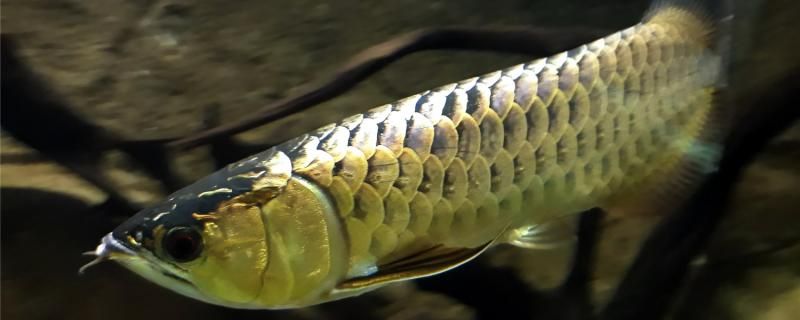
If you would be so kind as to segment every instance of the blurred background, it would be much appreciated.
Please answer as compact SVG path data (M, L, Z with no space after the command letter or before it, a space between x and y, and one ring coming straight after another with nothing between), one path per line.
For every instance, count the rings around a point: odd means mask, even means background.
M615 30L637 23L650 1L510 0L282 1L268 0L5 0L2 4L2 33L13 34L25 61L84 118L124 137L139 139L181 136L203 129L203 109L218 105L223 123L245 118L259 107L297 92L297 87L325 79L359 50L405 32L429 26L497 26L586 27ZM149 283L113 264L101 264L80 277L76 270L90 259L79 254L95 247L99 239L121 221L96 207L106 195L63 168L3 133L0 172L2 227L2 317L8 319L141 319L153 316L204 319L475 319L475 307L436 292L420 290L414 282L395 285L354 299L293 311L239 311L212 306L181 297ZM732 209L717 231L706 254L692 265L691 277L672 313L677 319L794 319L800 312L800 142L800 127L796 126L774 141L748 170L736 189ZM343 96L311 110L242 134L237 138L254 143L277 143L340 118L429 88L532 59L523 55L464 52L427 52L414 55L390 66ZM800 44L795 37L800 28L800 3L789 0L738 0L733 82L741 89L797 71L800 66ZM610 295L645 236L662 217L657 214L603 220L597 263L591 278L592 300L600 306ZM545 288L557 285L567 270L569 250L532 251L500 246L481 257L478 263L507 272L525 287ZM166 193L119 154L108 153L101 166L125 195L142 203L154 202ZM212 171L207 149L200 148L174 156L174 167L187 183ZM500 286L494 288L476 287L473 295L497 300L519 293Z

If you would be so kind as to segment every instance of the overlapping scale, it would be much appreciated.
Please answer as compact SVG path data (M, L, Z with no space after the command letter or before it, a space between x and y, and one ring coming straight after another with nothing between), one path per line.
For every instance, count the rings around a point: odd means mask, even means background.
M454 246L478 246L520 214L532 215L600 198L630 182L630 175L644 175L653 171L648 164L664 162L660 148L688 148L690 140L683 128L704 119L707 110L701 107L689 110L687 106L703 104L703 94L695 91L698 80L691 75L702 66L699 47L690 45L671 25L643 24L558 55L433 89L345 119L287 143L270 157L288 169L261 179L273 184L285 183L291 174L303 176L325 188L343 222L350 243L351 263L360 265L396 258L414 248L423 248L435 242Z

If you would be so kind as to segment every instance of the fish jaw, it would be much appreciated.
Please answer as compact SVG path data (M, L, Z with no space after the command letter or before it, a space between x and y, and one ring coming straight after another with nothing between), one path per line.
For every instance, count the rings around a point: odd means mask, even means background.
M114 239L112 233L109 233L101 239L101 242L94 251L85 252L84 255L96 256L96 258L83 266L78 270L79 274L84 274L87 269L102 262L110 260L115 260L121 257L130 257L135 256L135 253L131 250L122 245Z
M169 289L182 295L208 303L219 305L225 305L224 303L208 297L199 292L197 288L177 270L156 262L154 257L148 257L150 254L142 250L137 250L129 248L122 242L116 239L111 232L102 238L100 243L92 254L98 257L88 264L82 267L80 271L83 272L87 268L98 263L109 260L116 262L122 266L149 281Z

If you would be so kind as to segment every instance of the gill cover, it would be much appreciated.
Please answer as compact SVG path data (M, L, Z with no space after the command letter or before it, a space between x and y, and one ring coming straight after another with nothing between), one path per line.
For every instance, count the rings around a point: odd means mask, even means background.
M328 299L327 295L346 272L348 260L346 243L338 217L329 198L318 186L300 177L295 176L290 179L282 192L263 207L264 222L270 253L270 262L263 275L264 286L258 299L258 304L273 307L294 307L315 304Z
M236 198L223 204L214 212L200 217L205 220L203 230L204 253L199 261L186 263L190 280L202 294L229 305L244 305L249 303L261 294L263 284L262 275L271 261L268 243L260 208L257 203L248 203Z
M204 221L203 236L206 248L204 258L201 262L187 265L191 279L200 292L229 306L245 308L286 308L318 303L345 273L347 252L336 214L327 197L317 186L300 177L291 177L283 188L267 188L243 194L221 204L216 211L194 217Z

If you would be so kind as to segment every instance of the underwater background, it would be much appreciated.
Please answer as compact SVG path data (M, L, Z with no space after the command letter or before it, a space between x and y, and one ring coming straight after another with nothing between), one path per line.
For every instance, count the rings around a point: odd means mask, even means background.
M358 51L402 33L426 27L455 25L483 27L532 26L553 28L581 26L613 31L638 23L650 1L456 0L337 1L213 0L177 1L147 0L7 0L2 2L2 33L14 35L21 57L82 117L124 137L142 139L181 136L204 129L204 109L218 107L222 124L244 118L265 104L297 93L297 87L325 79ZM525 291L505 284L544 289L558 284L568 268L570 250L533 251L501 246L473 261L487 270L483 283L496 280L497 286L456 284L481 304L465 303L435 290L421 290L414 281L393 285L360 297L298 310L276 311L242 311L213 306L185 298L149 283L114 264L99 265L80 277L76 270L90 259L80 254L95 247L98 239L125 218L100 206L106 195L67 170L3 133L0 154L0 195L2 226L2 306L0 316L7 319L141 319L151 317L196 319L475 319L479 308L508 308L507 303L526 300ZM690 275L670 316L677 319L794 319L800 309L800 126L796 125L769 145L738 183L729 212L713 236L705 254L691 265ZM523 55L436 51L416 54L388 67L343 96L301 113L237 136L244 142L277 143L351 114L433 87L535 58ZM748 93L750 88L798 71L800 64L800 3L789 0L738 0L735 29L733 89ZM645 236L664 216L653 214L603 220L595 266L590 280L592 300L599 306L609 299ZM142 203L154 202L166 193L122 155L108 152L101 167L125 196ZM214 170L207 149L201 148L173 155L173 167L187 183Z

